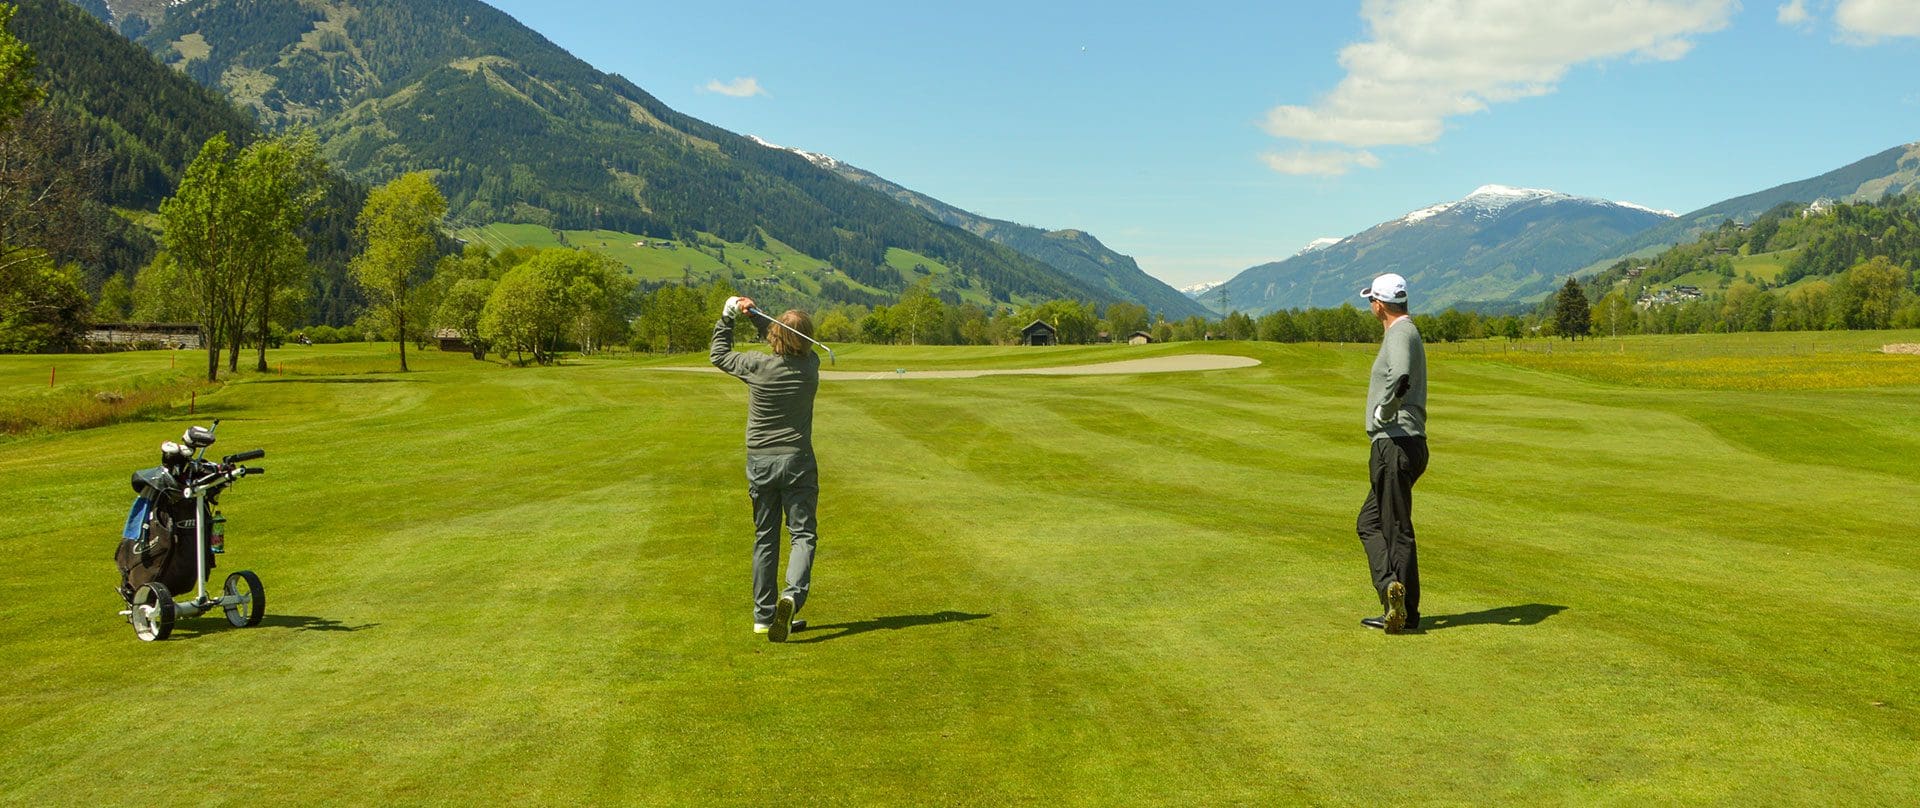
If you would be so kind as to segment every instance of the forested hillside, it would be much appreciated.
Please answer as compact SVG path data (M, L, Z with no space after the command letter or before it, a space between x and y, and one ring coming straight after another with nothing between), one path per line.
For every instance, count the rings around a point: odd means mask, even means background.
M1097 288L1103 287L1148 307L1154 312L1173 320L1210 314L1204 306L1141 270L1135 259L1108 248L1090 233L1071 229L1051 231L979 215L902 186L873 173L829 156L789 149L848 180L879 191L916 208L945 223L1011 248Z
M1920 193L1910 193L1868 202L1812 206L1795 202L1779 203L1748 225L1726 222L1692 242L1668 250L1651 259L1619 261L1584 284L1604 333L1614 327L1655 333L1717 331L1813 330L1920 326L1920 289L1913 269L1920 266Z
M1615 250L1615 255L1623 255L1651 246L1685 243L1728 222L1751 222L1765 211L1783 203L1807 204L1823 199L1846 202L1873 201L1890 194L1897 194L1920 188L1920 142L1894 147L1821 175L1784 184L1725 200L1687 214L1625 242Z
M19 10L11 28L32 50L40 66L36 75L47 96L37 113L52 116L60 130L47 145L56 152L54 161L86 166L82 180L97 206L88 221L94 243L61 257L81 262L95 291L111 275L129 279L152 259L157 248L153 233L130 220L157 209L160 201L173 193L182 172L208 138L223 133L237 145L259 137L254 123L219 94L171 70L68 0L15 0ZM343 278L351 248L352 216L364 199L365 189L341 177L332 180L327 202L302 233L312 248L309 257L317 269L307 306L318 321L338 323L350 320L359 304L358 294ZM106 208L118 209L126 215L106 215Z
M21 9L12 28L34 51L41 66L39 78L49 92L48 105L69 114L78 127L80 136L109 155L102 181L102 197L118 207L150 209L171 192L183 168L212 134L223 132L236 141L249 140L254 124L219 95L158 65L151 56L114 33L104 22L89 18L67 0L13 0Z
M1107 304L1123 297L1061 274L1031 257L938 222L878 192L848 182L794 154L765 146L676 112L624 78L595 70L503 13L471 0L373 0L348 6L290 0L211 0L175 9L141 41L203 82L215 84L271 125L316 122L330 159L366 181L379 182L409 170L433 170L458 222L526 222L564 229L599 229L692 241L702 233L745 244L764 233L866 284L898 295L912 282L887 264L890 249L907 250L942 262L999 301L1072 297Z

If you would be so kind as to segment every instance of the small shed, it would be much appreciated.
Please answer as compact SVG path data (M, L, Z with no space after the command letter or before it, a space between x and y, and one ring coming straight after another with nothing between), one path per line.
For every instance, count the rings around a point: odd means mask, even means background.
M1142 330L1132 332L1129 336L1128 341L1129 345L1143 345L1153 343L1153 337L1149 332Z
M1021 344L1032 346L1046 346L1058 344L1057 329L1053 326L1041 320L1035 320L1021 330Z
M95 323L84 335L83 342L96 347L112 350L135 350L160 348L183 349L198 349L204 346L202 326L191 323Z
M434 337L438 340L441 351L471 353L472 349L458 330L447 328L436 330Z

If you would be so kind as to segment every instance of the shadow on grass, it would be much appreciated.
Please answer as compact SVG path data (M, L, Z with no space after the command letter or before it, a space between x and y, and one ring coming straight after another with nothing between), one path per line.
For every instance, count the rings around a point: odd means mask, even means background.
M176 623L175 636L184 638L227 631L256 630L263 628L274 628L298 631L339 632L355 632L377 627L379 623L368 623L350 626L335 619L311 616L270 614L265 616L257 626L249 628L234 627L228 622L217 608L205 615Z
M410 383L417 380L409 378L323 377L299 378L276 377L248 381L257 384L366 384L389 383Z
M1420 629L1426 631L1480 625L1526 626L1537 624L1567 609L1567 606L1544 604L1528 604L1502 607L1469 613L1422 617Z
M975 614L948 610L924 615L901 615L881 617L863 621L843 623L811 625L801 635L812 635L818 632L833 632L818 636L797 636L788 642L793 643L815 643L844 638L879 630L895 630L953 622L962 622L989 618L991 614Z

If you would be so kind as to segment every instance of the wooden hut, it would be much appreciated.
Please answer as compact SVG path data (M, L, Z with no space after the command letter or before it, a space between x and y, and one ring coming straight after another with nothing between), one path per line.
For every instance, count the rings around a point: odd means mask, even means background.
M1041 320L1035 320L1021 330L1021 344L1032 346L1046 346L1058 344L1057 328Z
M458 330L447 328L436 330L434 337L438 340L440 351L471 353L472 349Z
M89 345L108 350L174 349L198 349L204 346L203 329L199 324L187 323L96 323L86 331L82 341Z

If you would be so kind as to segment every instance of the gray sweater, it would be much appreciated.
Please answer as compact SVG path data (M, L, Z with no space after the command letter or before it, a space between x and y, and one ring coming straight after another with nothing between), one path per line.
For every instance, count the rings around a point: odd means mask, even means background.
M1403 317L1386 329L1381 346L1371 370L1364 423L1368 436L1376 440L1397 437L1426 436L1427 368L1422 339L1411 317ZM1376 409L1384 410L1384 417L1376 417Z
M709 356L714 366L746 383L750 392L746 434L748 455L810 453L814 398L819 384L819 357L810 352L804 356L790 357L766 353L739 353L732 349L733 317L724 317L716 323Z

